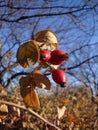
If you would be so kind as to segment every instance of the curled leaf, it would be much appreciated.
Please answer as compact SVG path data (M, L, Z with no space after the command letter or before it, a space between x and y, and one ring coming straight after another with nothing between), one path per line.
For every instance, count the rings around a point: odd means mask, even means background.
M34 39L39 42L38 46L39 45L41 49L47 49L51 51L57 48L58 44L57 38L54 32L53 32L49 30L43 30L35 34Z
M35 89L31 86L23 87L22 85L20 88L20 92L24 102L27 107L34 108L40 108L40 104L38 96Z
M25 77L22 77L19 82L20 86L20 92L24 102L27 107L35 108L39 108L40 106L40 104L37 93L36 94L35 87L36 87L48 89L50 89L51 84L50 83L49 79L43 74L39 72L39 68L41 67L36 68L32 73L31 73Z
M20 86L25 87L32 85L34 84L32 84L33 82L30 76L29 75L26 77L21 77L19 81Z
M32 76L34 80L37 87L47 89L49 90L51 86L50 80L43 74L38 71L34 71L32 74Z
M25 68L29 67L37 62L39 59L40 54L39 53L39 48L37 44L39 44L34 40L29 40L29 41L23 44L18 48L17 55L17 60L20 65Z

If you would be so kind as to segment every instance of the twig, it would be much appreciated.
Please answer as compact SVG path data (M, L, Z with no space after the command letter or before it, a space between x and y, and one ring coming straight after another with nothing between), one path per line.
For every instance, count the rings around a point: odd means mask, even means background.
M94 123L93 128L95 130L96 124L97 126L98 118L97 116L96 119Z
M17 104L10 102L0 100L1 105L2 104L5 104L9 106L14 106L18 108L22 109L28 112L34 116L45 122L46 124L54 128L56 129L54 130L62 130L56 126L45 119L35 112L29 108L24 107L26 106L21 106Z

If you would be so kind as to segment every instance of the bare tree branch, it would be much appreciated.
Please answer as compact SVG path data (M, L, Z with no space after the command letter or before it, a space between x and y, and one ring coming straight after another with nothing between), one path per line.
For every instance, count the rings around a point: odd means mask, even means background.
M27 16L29 15L21 16L18 18L13 20L5 18L1 18L1 21L10 22L19 22L20 20L29 19L34 17L38 17L51 16L57 16L70 14L75 13L80 11L84 11L82 10L87 11L96 7L98 5L94 6L91 8L92 7L86 8L84 8L84 6L78 9L70 11L63 12L59 11L61 12L57 12L53 13L54 12L50 13L46 13L40 14L31 15Z
M3 83L3 86L7 88L11 81L18 76L23 75L27 75L29 73L27 72L21 72L17 73L13 75L9 78L7 79L6 83L7 84Z
M89 61L97 57L98 57L98 55L95 55L87 59L76 65L71 67L68 67L67 70L75 69L76 68Z

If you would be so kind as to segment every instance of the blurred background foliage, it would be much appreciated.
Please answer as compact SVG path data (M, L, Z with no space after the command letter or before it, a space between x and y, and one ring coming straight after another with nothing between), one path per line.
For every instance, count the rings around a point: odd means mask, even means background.
M98 56L98 37L97 39L98 28L97 23L98 19L97 14L98 16L98 2L95 0L87 1L89 0L79 0L78 2L75 0L74 1L70 0L69 1L65 0L60 1L60 0L57 1L53 0L52 1L48 0L44 1L45 0L29 1L31 0L18 1L7 0L5 1L1 1L0 4L0 29L0 73L0 81L4 87L15 87L15 85L19 79L20 75L26 75L26 72L30 72L33 67L34 69L34 66L26 70L22 68L17 64L16 55L17 50L20 45L29 40L33 38L34 34L35 34L40 31L46 29L52 30L56 35L58 40L59 45L59 49L70 54L70 57L69 62L63 64L60 68L67 70L68 82L67 86L74 85L74 86L83 85L87 87L90 86L93 93L91 94L96 95L98 92Z
M43 117L48 121L54 124L60 128L61 130L65 130L74 129L83 130L87 129L89 130L94 129L98 129L98 97L92 98L90 88L84 88L83 86L81 87L74 88L72 87L68 88L64 88L63 91L60 89L55 89L55 91L48 91L48 95L47 96L47 92L41 93L38 94L41 105L42 106L38 109L33 109L33 111L37 112L39 115ZM7 108L5 115L1 113L1 104L0 107L0 128L4 129L4 128L8 130L9 129L15 129L22 130L20 129L37 130L44 130L42 129L49 130L55 129L50 126L46 125L45 124L41 119L37 118L26 111L23 110L15 107L13 106L9 106L5 105ZM15 88L13 92L9 93L6 94L2 87L2 89L0 89L1 94L0 99L7 101L17 103L15 104L23 105L23 103L19 90L19 86ZM53 86L53 88L58 88L55 86ZM60 114L63 113L62 115ZM59 108L59 112L58 110Z

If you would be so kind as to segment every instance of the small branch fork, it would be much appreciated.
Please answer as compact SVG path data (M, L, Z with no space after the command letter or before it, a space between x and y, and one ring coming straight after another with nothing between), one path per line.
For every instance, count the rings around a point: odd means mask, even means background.
M9 106L13 106L21 109L26 111L32 115L38 118L44 122L46 124L52 127L56 130L62 130L53 124L49 122L38 114L29 108L24 107L26 106L21 106L17 104L10 102L0 100L1 105L2 104L5 104Z

